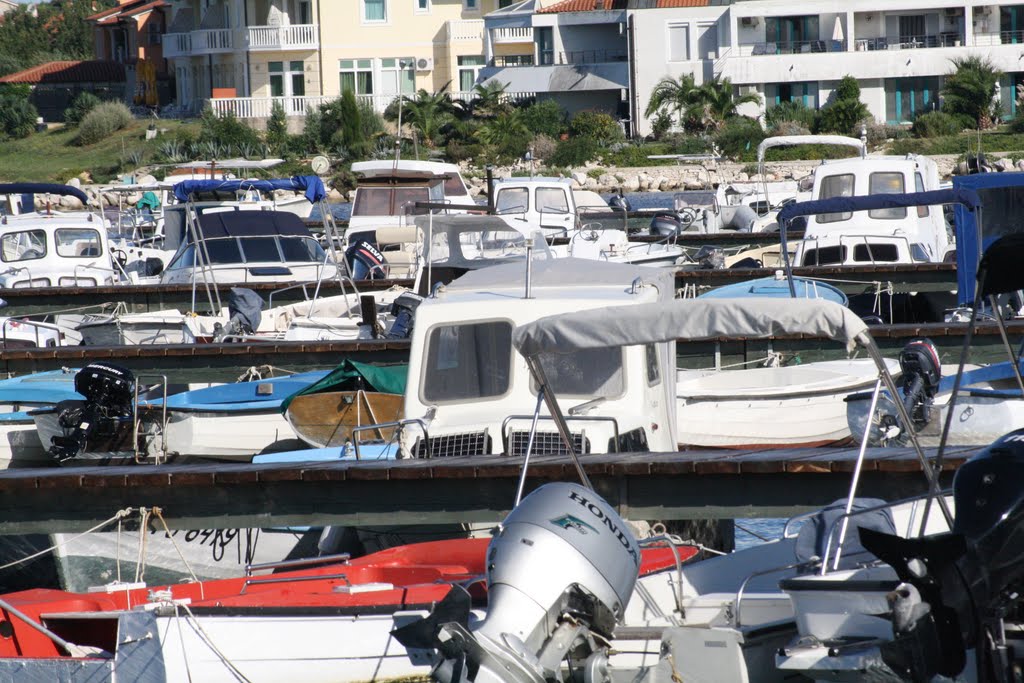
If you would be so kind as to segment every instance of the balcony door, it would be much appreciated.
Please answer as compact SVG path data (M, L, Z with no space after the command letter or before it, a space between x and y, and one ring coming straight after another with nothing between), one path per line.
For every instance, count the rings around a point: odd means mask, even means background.
M807 15L805 16L771 17L766 19L766 42L775 45L778 53L792 53L809 52L812 48L812 42L819 41L819 17L815 15Z
M304 65L302 61L291 61L289 62L270 62L268 66L271 96L275 98L284 98L282 102L287 115L300 115L304 113L304 104L302 99L305 95L305 88Z

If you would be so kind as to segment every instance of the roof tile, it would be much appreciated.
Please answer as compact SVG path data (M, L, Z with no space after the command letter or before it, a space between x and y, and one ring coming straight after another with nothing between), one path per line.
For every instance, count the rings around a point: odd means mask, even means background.
M94 61L60 61L50 62L15 73L0 78L0 83L24 83L33 84L56 83L85 82L125 82L125 70L122 64L114 62L93 60Z
M563 1L537 11L538 14L573 12L596 11L599 0L563 0ZM617 10L626 9L627 0L603 0L603 10Z

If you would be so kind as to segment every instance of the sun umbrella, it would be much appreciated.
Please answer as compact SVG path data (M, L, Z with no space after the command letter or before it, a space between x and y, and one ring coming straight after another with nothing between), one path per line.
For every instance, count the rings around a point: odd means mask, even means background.
M838 16L836 17L831 40L841 42L844 40L844 34L843 29L840 18Z

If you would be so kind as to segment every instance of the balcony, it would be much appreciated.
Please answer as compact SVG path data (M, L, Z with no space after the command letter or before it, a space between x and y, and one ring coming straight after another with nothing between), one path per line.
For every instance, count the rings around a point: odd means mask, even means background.
M264 97L260 98L250 97L209 99L208 103L215 114L220 115L232 114L236 119L265 119L270 117L274 102L281 104L287 116L304 116L314 108L331 100L333 98L318 96L289 96L287 97Z
M233 51L234 47L233 32L229 29L213 29L209 30L198 30L191 33L192 40L191 41L192 55L202 55L222 53Z
M534 40L532 27L506 27L495 29L491 31L491 39L493 44L505 44L532 43Z
M587 65L624 62L628 61L628 53L624 50L582 50L580 51L554 52L541 52L539 61L535 62L534 55L514 55L496 56L490 62L489 66L494 67L581 65Z
M297 24L295 25L271 26L260 26L246 27L246 44L249 51L313 50L319 47L317 24Z
M449 42L468 41L483 41L484 24L483 20L451 20L446 22Z
M169 33L164 35L163 40L163 53L165 58L185 57L192 55L191 40L191 33Z

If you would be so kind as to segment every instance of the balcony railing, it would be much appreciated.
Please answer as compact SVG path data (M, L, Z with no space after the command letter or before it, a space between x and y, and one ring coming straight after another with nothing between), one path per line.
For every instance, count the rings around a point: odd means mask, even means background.
M894 50L951 47L959 47L963 41L962 36L958 32L890 37L858 38L853 41L854 51ZM739 56L765 56L785 54L807 54L831 52L843 52L847 50L847 40L808 40L802 41L748 43L739 46ZM1024 43L1024 34L1017 38Z
M584 51L552 52L541 52L539 60L535 60L534 55L507 55L493 57L488 66L499 67L573 65L581 65L614 62L624 62L629 59L626 50L582 50Z
M492 42L496 44L509 43L533 43L533 31L532 27L505 27L492 30L491 35Z
M312 109L333 99L328 97L316 96L289 96L287 97L262 97L222 98L212 99L208 101L214 113L218 115L231 114L240 119L262 119L269 118L275 102L280 103L287 116L304 116Z
M191 45L193 55L211 54L215 53L228 52L233 50L233 32L229 29L214 29L210 30L198 30L191 33L192 38Z
M181 57L191 55L192 46L191 37L191 33L169 33L164 36L163 49L164 57L168 58Z
M296 49L316 49L319 45L317 24L297 24L295 25L273 26L260 26L248 27L246 31L247 48L251 51L270 51Z
M534 57L531 53L530 55L507 55L493 57L489 66L496 67L507 67L530 66L534 66Z
M452 20L447 22L448 38L449 42L456 41L481 41L483 37L484 23L482 20Z

